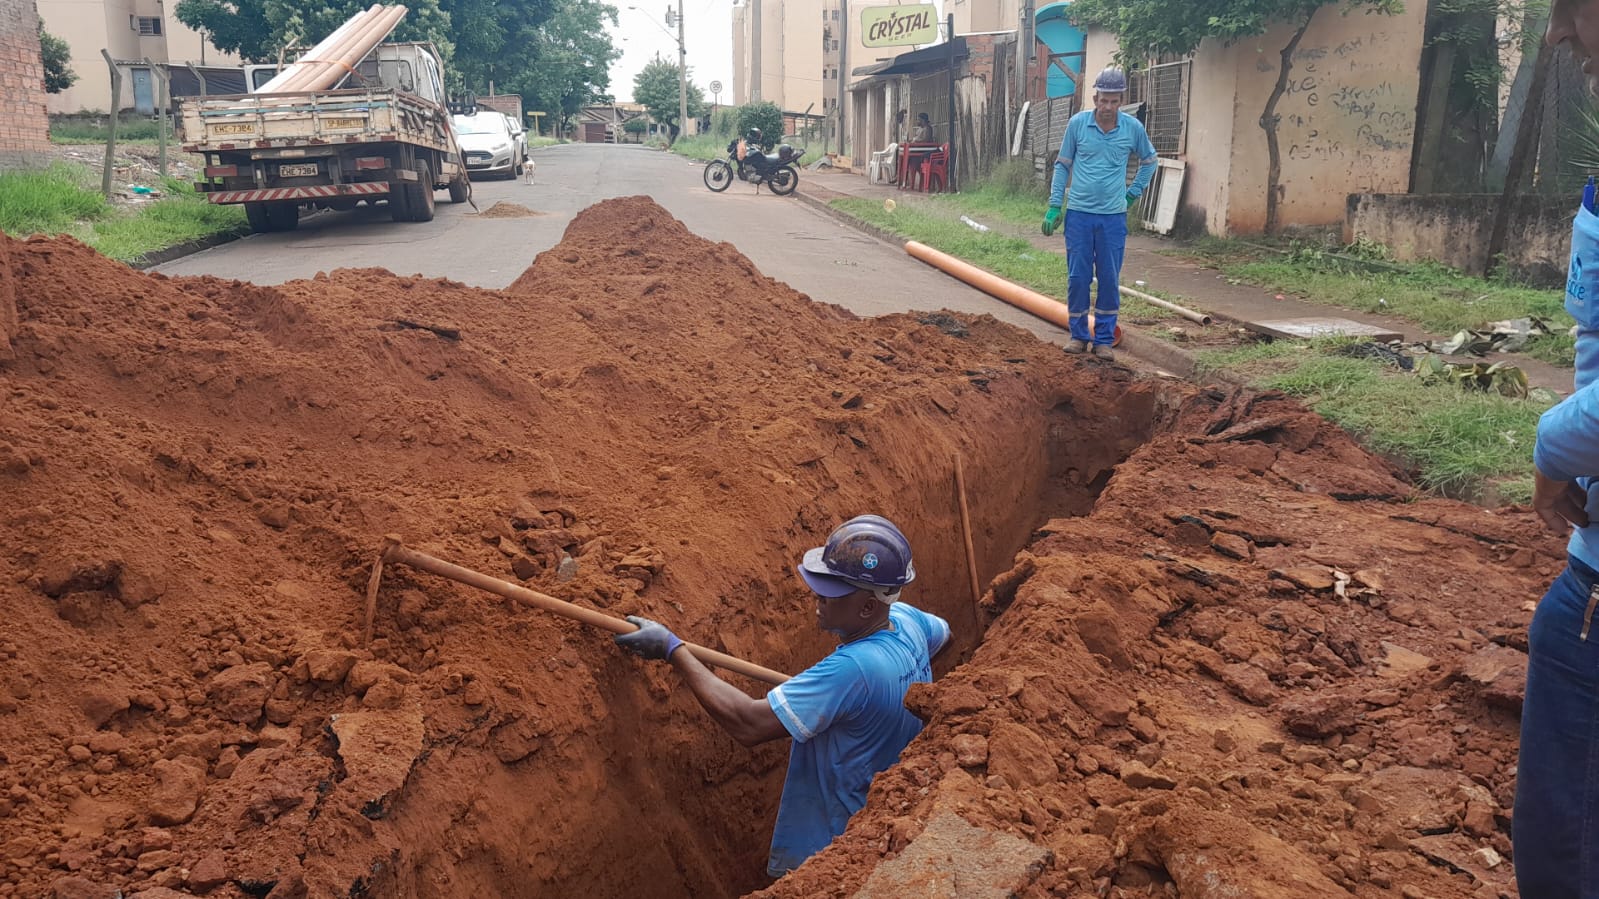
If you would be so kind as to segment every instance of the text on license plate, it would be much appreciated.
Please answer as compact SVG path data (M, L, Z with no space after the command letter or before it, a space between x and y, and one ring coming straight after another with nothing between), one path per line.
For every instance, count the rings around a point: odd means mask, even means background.
M255 132L255 126L251 123L240 123L238 124L221 124L215 125L213 130L219 134L247 134Z
M324 128L331 130L338 130L359 129L364 127L366 123L365 119L358 117L347 117L345 118L327 118L323 120Z
M318 166L315 162L305 164L292 164L280 165L278 170L280 177L299 177L316 176L318 173Z

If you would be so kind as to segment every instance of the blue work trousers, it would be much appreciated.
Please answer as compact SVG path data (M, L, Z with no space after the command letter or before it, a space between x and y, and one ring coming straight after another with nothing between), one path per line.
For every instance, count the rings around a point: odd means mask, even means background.
M1529 665L1522 719L1516 794L1512 821L1515 871L1521 896L1534 899L1599 899L1599 628L1591 628L1590 598L1599 573L1573 558L1554 582L1536 609L1529 631Z
M1067 209L1064 234L1067 251L1068 273L1068 304L1071 335L1073 339L1108 346L1112 344L1119 308L1118 279L1123 260L1127 235L1126 215L1086 213ZM1090 284L1097 276L1098 290L1094 306L1095 326L1093 336L1089 334L1087 320L1090 304Z

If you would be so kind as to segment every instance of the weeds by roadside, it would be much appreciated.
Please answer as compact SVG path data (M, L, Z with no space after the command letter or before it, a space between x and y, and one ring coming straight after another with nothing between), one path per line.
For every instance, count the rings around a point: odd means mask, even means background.
M528 148L533 149L559 145L567 142L556 137L539 136L526 138Z
M1232 349L1199 353L1197 359L1201 372L1228 372L1231 378L1265 389L1276 389L1303 399L1311 408L1359 437L1373 451L1412 467L1420 485L1447 495L1482 501L1525 502L1530 496L1532 479L1531 456L1538 418L1549 405L1541 401L1506 397L1423 380L1385 368L1381 363L1336 353L1344 339L1303 344L1289 341L1262 342Z
M85 168L58 164L42 171L0 173L0 230L19 236L34 234L65 234L79 239L109 257L131 263L155 251L200 238L246 230L242 206L216 206L194 192L190 184L169 177L162 186L164 198L130 207L114 207L88 185L92 174Z
M52 122L49 131L51 142L58 144L104 143L109 131L107 123L73 120ZM129 120L118 120L117 142L157 142L159 137L157 121L145 117ZM173 132L168 131L168 141L174 142Z
M730 137L711 133L680 137L670 148L671 152L693 160L708 161L724 156Z
M1546 319L1554 333L1530 340L1525 353L1554 365L1573 365L1573 342L1568 333L1573 321L1563 308L1563 295L1557 290L1540 289L1473 277L1434 263L1402 264L1351 258L1321 250L1303 249L1280 254L1243 242L1208 238L1172 252L1207 263L1233 279L1300 296L1315 303L1406 318L1435 333L1452 334L1460 330L1480 328L1488 322L1532 316Z

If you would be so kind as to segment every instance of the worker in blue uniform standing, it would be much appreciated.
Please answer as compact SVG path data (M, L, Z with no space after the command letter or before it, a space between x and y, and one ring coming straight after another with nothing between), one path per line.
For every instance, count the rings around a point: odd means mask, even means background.
M1065 351L1076 354L1088 351L1107 360L1113 358L1114 335L1119 308L1119 277L1127 236L1126 211L1148 186L1156 166L1156 152L1143 126L1137 119L1119 111L1128 86L1123 70L1109 66L1094 81L1094 109L1080 112L1069 119L1054 166L1048 209L1041 230L1051 236L1062 218L1062 200L1066 199L1065 228L1068 268L1068 301L1071 337ZM1094 305L1095 326L1091 335L1087 324L1090 302L1090 283L1098 276L1097 298ZM1129 159L1135 156L1141 162L1131 186L1126 182Z
M1529 631L1529 656L1512 827L1515 869L1520 895L1542 899L1599 899L1599 633L1592 628L1599 597L1599 494L1594 488L1599 477L1599 218L1591 178L1574 223L1565 306L1577 323L1574 393L1541 416L1534 450L1535 474L1534 510L1551 531L1570 534L1567 565L1538 604ZM1599 50L1599 4L1591 0L1553 0L1545 40L1551 48L1567 42L1585 71ZM1589 75L1589 91L1598 95L1599 76Z
M614 637L617 644L644 658L669 660L712 719L745 747L788 736L792 741L789 764L771 844L767 873L776 878L795 868L843 832L851 815L862 808L873 776L891 766L923 726L902 704L910 684L931 681L931 659L949 642L950 630L945 620L899 601L901 590L915 578L909 542L896 526L880 516L863 514L834 529L824 546L806 551L796 571L815 597L817 626L841 639L837 648L822 660L756 700L716 676L689 652L677 652L683 642L660 623L629 615L639 630Z

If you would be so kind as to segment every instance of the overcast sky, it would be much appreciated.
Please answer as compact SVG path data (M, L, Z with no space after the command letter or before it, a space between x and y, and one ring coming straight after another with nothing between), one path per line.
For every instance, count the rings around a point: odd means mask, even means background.
M622 56L611 68L610 92L620 100L631 99L634 77L656 54L670 61L676 61L677 47L675 28L669 34L665 24L665 14L668 7L681 1L685 8L685 47L692 80L702 88L708 101L714 99L708 87L711 80L722 82L721 103L732 102L732 0L630 0L612 0L619 12L619 25L611 29L614 44L622 51ZM884 0L880 5L895 5L895 0Z

